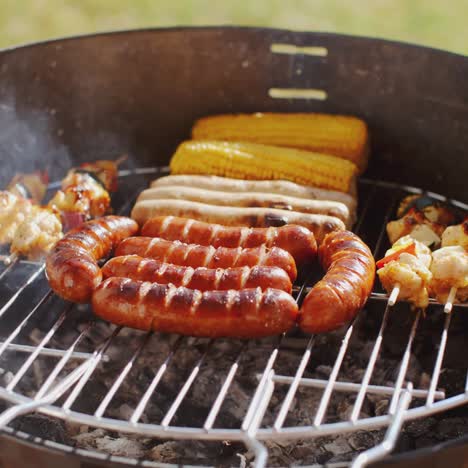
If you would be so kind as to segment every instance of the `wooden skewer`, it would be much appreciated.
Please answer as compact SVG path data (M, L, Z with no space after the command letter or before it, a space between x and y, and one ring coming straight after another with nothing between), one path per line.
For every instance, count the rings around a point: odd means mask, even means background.
M400 284L398 283L396 283L389 297L388 301L388 305L391 306L395 305L395 304L397 301L400 291Z
M448 314L449 313L452 311L453 303L456 297L457 289L457 287L453 286L450 290L447 300L444 307L444 312Z

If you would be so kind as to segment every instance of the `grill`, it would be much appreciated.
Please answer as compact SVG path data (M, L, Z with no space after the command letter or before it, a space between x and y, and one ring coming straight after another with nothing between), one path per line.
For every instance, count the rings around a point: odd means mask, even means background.
M95 320L89 307L65 303L49 291L42 264L22 260L0 268L0 426L9 437L0 439L2 454L19 461L13 445L19 437L68 455L57 464L71 463L72 453L96 463L160 466L159 462L270 466L297 464L366 465L393 451L408 452L466 435L466 415L462 406L468 400L466 314L463 306L455 306L451 315L444 314L443 306L432 301L426 313L413 313L405 303L388 307L388 297L377 285L363 312L347 328L325 335L307 336L296 330L276 338L253 341L199 339L137 332ZM80 162L113 158L122 151L128 153L127 168L120 172L118 193L113 197L114 213L128 214L137 195L153 178L167 173L166 165L176 145L188 136L192 121L203 115L227 112L282 111L326 112L357 115L369 122L373 152L366 178L360 180L358 220L354 229L380 258L388 246L384 228L402 196L431 189L430 195L466 210L467 91L465 83L468 67L466 58L435 50L378 40L335 35L249 28L178 28L165 30L112 33L40 44L0 52L0 123L1 187L15 171L49 168L51 180L60 180L66 171ZM303 271L293 289L299 303L317 278L316 273ZM441 431L439 439L427 436L445 426L457 428ZM414 444L408 441L407 433L416 434ZM41 452L34 449L31 456L39 459ZM57 189L59 182L50 185L49 193Z
M265 466L268 454L263 441L275 442L290 439L304 439L388 427L381 443L361 453L351 465L357 468L380 458L392 450L404 422L434 414L464 404L468 399L468 380L460 381L448 394L440 383L452 316L465 306L458 305L452 314L443 314L443 305L432 302L424 320L419 313L400 311L408 317L400 332L404 338L399 345L399 359L394 376L383 384L372 384L387 334L387 326L395 310L404 306L388 307L388 296L378 289L373 292L366 310L347 328L326 338L303 336L294 331L277 339L247 342L170 337L124 329L93 320L90 308L70 304L53 297L44 280L44 264L20 260L5 267L0 274L4 289L0 313L2 330L12 330L0 344L0 357L7 362L0 397L13 404L0 415L0 424L3 428L18 416L34 411L83 425L153 437L244 442L255 455L255 467ZM381 256L387 247L384 225L394 214L397 201L407 194L421 193L421 189L362 178L360 185L360 214L354 230L369 243L376 257ZM128 214L136 195L150 179L167 173L167 167L120 171L121 190L117 199L119 214ZM368 354L362 368L362 376L353 380L340 377L343 362L353 358L350 343L372 313L375 330L366 331ZM407 375L415 341L430 333L437 340L430 361L427 385L418 389L419 374ZM193 400L198 393L196 389L204 369L214 359L220 374L198 415L188 418L186 399ZM235 424L224 425L223 408L233 388L247 378L251 390ZM299 425L287 420L299 390L312 392L317 404L306 410L310 424ZM328 347L332 359L328 378L307 377L318 340ZM327 416L330 404L339 392L354 396L348 415L331 418ZM160 358L144 386L132 384L141 361L149 361L160 352ZM379 416L367 416L363 408L367 395L376 395L386 400L385 409ZM126 418L114 416L122 400L116 396L124 386L133 393ZM295 299L300 302L309 289L313 279L306 272L294 288ZM153 420L150 408L159 392L165 393L165 406L158 419ZM179 368L180 379L168 394L165 378L172 368ZM198 348L197 354L190 364L184 359L178 364L180 351ZM31 324L46 323L34 342L31 335ZM256 371L248 371L241 363L251 360L260 361ZM293 348L294 361L285 367L283 353L290 355ZM97 344L91 338L98 327L102 336ZM92 381L104 383L104 389L92 390ZM128 354L118 351L126 342L131 343ZM459 208L468 209L462 202L448 201ZM227 354L218 368L220 349ZM22 309L23 297L30 303L29 310ZM375 207L382 207L379 220L375 216ZM446 201L441 195L430 193L435 198ZM435 328L428 331L427 320ZM91 405L85 400L96 399Z

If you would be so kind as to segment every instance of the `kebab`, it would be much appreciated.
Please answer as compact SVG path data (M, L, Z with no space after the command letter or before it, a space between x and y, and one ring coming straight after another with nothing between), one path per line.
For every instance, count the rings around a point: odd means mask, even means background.
M117 168L122 159L115 161L102 160L91 163L86 163L76 168L71 169L63 180L61 186L46 206L33 205L30 201L22 197L11 194L6 196L10 204L10 210L5 210L5 216L11 221L4 226L9 228L2 239L5 243L11 243L9 262L22 255L34 260L43 256L62 237L63 233L91 218L102 216L110 210L110 196L108 191L115 191L117 180Z
M430 284L431 292L439 302L445 302L444 312L449 313L452 309L453 303L456 299L460 302L466 302L468 298L468 217L461 224L448 227L442 235L442 247L434 252L432 258L431 270L433 278Z
M0 245L7 244L11 244L15 242L17 229L25 220L30 217L44 197L47 189L48 180L48 176L46 172L35 171L37 172L27 174L21 173L15 175L7 186L6 190L0 192Z
M429 247L436 247L440 245L441 240L441 236L447 226L457 222L457 216L454 210L445 204L438 201L426 195L409 195L403 199L397 211L397 215L398 219L388 223L386 229L391 244L393 244L399 239L404 236L409 235L414 239L425 244Z
M390 249L386 252L385 257L376 263L377 273L384 288L390 295L388 302L390 306L394 305L398 298L404 299L412 303L415 307L426 308L429 301L428 287L433 275L430 270L431 258L431 251L425 244L413 238L409 234L397 240Z
M425 195L412 195L405 198L401 203L397 212L400 219L390 222L387 226L387 232L390 240L393 244L392 248L387 251L385 257L377 263L378 275L385 290L390 293L389 305L394 305L398 298L406 299L415 306L423 308L427 307L430 295L434 290L434 284L438 282L434 275L434 270L431 265L433 258L429 248L439 246L442 238L449 224L456 222L457 215L453 209ZM437 275L446 274L446 266L441 270L437 269ZM444 255L437 254L438 264Z

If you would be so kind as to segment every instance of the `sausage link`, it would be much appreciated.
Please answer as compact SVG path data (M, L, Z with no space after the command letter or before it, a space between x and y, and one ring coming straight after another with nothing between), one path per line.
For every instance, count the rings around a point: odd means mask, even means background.
M258 192L231 192L210 190L194 187L175 186L169 185L168 186L154 187L142 191L138 197L137 202L144 200L165 199L175 199L200 202L220 206L233 206L249 208L254 207L286 209L286 210L312 214L321 214L330 216L334 216L342 220L348 227L352 225L352 220L349 209L345 204L340 202L327 200L315 200L284 195L273 194Z
M258 338L282 333L290 329L294 324L298 310L295 301L288 293L274 289L268 289L262 292L260 288L222 291L200 291L172 285L164 285L156 283L136 281L126 278L113 277L102 282L92 295L92 303L95 314L101 318L116 324L147 331L151 330L163 332L202 337Z
M183 243L179 241L170 241L158 238L146 237L129 237L121 242L115 252L115 256L134 255L155 259L164 262L182 266L214 268L225 268L249 266L275 266L283 269L293 282L297 276L297 269L293 257L283 249L276 247L269 249L263 245L255 248L233 248L206 246Z
M97 263L99 259L106 257L124 238L136 234L138 230L138 224L130 218L117 216L106 216L83 224L79 227L68 232L55 246L48 255L46 259L46 272L50 286L58 295L67 300L82 303L89 302L92 291L102 282L102 273Z
M162 284L172 284L202 291L253 288L259 287L263 290L270 288L278 289L291 293L292 283L287 273L282 268L271 266L257 266L251 267L247 266L234 268L219 269L210 269L202 267L196 268L175 265L148 258L143 258L136 255L115 257L108 261L102 268L103 277L108 278L113 276L130 278L134 280L156 282Z
M367 246L358 236L348 231L339 231L328 234L319 250L319 258L322 266L326 273L322 280L316 283L305 299L301 307L300 324L302 330L309 333L317 333L331 331L346 323L353 318L364 305L372 290L375 274L375 262L372 254Z
M295 225L288 225L280 227L259 228L245 227L232 227L184 218L171 216L158 216L148 220L142 227L142 236L157 237L169 240L178 240L183 242L216 247L239 247L246 248L257 247L264 244L268 247L279 247L289 252L298 264L310 263L316 258L317 247L313 233L304 227Z
M300 185L290 181L282 180L254 180L236 179L224 177L196 175L171 175L158 178L151 182L151 187L173 186L173 185L202 188L202 189L241 193L260 192L270 194L277 194L291 196L313 200L312 199L337 201L345 204L349 208L351 213L356 212L357 198L350 195L339 191L327 190L309 186Z

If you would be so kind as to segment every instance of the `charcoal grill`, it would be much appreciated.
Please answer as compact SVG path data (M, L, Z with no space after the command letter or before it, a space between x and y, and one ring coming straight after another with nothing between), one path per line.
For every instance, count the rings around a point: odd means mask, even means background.
M114 211L127 215L139 191L151 180L168 172L167 162L177 143L188 136L191 123L199 116L220 112L286 111L321 111L354 114L369 122L374 145L369 171L359 184L359 217L354 229L380 258L387 247L384 225L393 217L398 201L407 194L426 192L465 211L468 207L464 183L467 164L463 152L467 142L468 92L463 82L468 62L462 57L440 51L384 41L335 35L246 28L180 28L117 33L55 41L0 52L0 150L4 169L0 177L3 183L17 170L49 167L52 178L59 180L77 162L129 154L128 166L119 173L119 191L113 199ZM392 452L404 423L463 406L468 400L468 383L463 355L466 350L466 320L462 306L455 306L452 314L443 314L443 306L432 301L425 317L401 305L389 308L387 295L377 285L364 311L347 328L325 336L303 336L296 330L279 338L248 342L196 339L130 331L94 320L89 308L65 303L48 291L43 264L21 260L0 269L0 320L2 324L0 398L9 404L0 416L0 427L18 439L26 436L15 428L22 415L36 412L80 426L105 429L110 434L134 434L148 438L214 441L245 444L256 467L266 466L269 445L383 428L380 440L351 454L354 466L364 466ZM396 370L391 377L376 377L387 345L392 347L397 342ZM359 375L351 377L343 370L358 348L365 356ZM293 291L300 302L315 279L305 271ZM330 408L341 394L351 395L349 411L330 414ZM206 378L214 378L205 402L197 407L197 386ZM387 399L379 413L371 414L364 408L370 395ZM155 366L139 385L139 363L154 360ZM447 390L441 383L444 369L453 369L457 377ZM409 377L410 360L422 354L424 365ZM74 448L74 454L99 460L103 457L96 452ZM42 441L46 446L70 454L68 445ZM134 464L136 459L107 456L107 462ZM328 376L315 375L321 363L329 364ZM306 409L296 410L301 399L314 403ZM223 366L215 377L209 373L210 365ZM239 413L233 418L232 404L238 396ZM352 348L357 334L365 347ZM58 187L58 181L49 187L50 194ZM310 391L315 399L307 400Z

